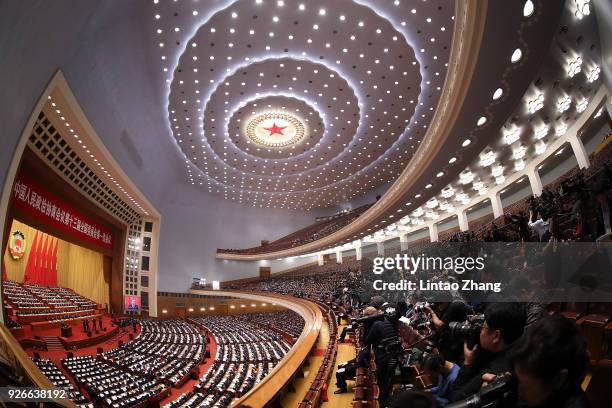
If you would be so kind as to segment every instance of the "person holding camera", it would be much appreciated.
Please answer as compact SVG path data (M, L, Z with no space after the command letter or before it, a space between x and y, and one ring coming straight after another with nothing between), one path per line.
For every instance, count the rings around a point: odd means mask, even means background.
M478 392L482 385L482 376L487 373L496 374L501 374L510 370L510 363L507 356L507 352L513 343L520 338L524 330L526 319L524 307L517 303L492 303L485 308L484 319L479 335L479 344L470 349L465 342L464 347L464 360L457 378L451 389L449 396L449 401L457 401L462 400Z
M369 365L370 355L370 347L364 347L359 353L356 358L339 365L336 374L336 385L338 389L333 393L338 394L347 392L347 385L346 380L355 376L357 368L362 367L366 367ZM367 306L362 313L364 319L365 318L373 316L377 314L377 309L371 306ZM364 327L366 335L370 325L367 322Z
M429 305L425 309L430 317L434 327L437 332L437 347L446 358L452 361L458 361L461 356L461 346L453 339L448 330L448 324L453 321L465 321L471 312L470 307L464 302L460 300L455 300L451 302L442 302L436 303L437 313Z

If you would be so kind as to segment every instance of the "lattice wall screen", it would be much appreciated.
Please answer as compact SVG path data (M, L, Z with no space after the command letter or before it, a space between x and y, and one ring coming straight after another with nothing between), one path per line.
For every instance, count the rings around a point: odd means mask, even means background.
M106 209L111 214L130 225L140 220L141 215L116 194L111 187L102 180L82 159L69 145L55 127L41 111L28 142L29 147L39 154L45 161L68 181L78 190L92 198Z

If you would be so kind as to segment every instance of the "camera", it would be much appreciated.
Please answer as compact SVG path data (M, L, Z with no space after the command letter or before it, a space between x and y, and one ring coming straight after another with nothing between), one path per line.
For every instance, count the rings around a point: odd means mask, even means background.
M468 320L464 322L449 322L449 331L452 337L464 339L471 350L475 346L473 345L479 344L480 332L485 320L484 313L479 315L475 315L468 317Z
M414 311L415 313L419 313L423 312L428 308L432 308L433 306L434 305L428 302L417 302L414 306Z
M498 375L495 380L467 399L446 405L446 408L493 408L506 406L508 401L511 401L515 396L515 379L511 374L507 373L502 375Z

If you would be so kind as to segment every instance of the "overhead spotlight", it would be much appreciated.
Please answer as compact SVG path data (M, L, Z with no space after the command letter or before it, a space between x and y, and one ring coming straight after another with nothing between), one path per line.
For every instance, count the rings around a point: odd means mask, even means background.
M582 98L581 100L577 102L576 106L576 110L578 113L582 113L586 108L588 105L588 99L586 98Z
M573 77L581 71L582 61L582 57L578 56L574 58L569 60L568 63L567 72L569 77Z
M514 149L513 148L513 153L512 157L516 160L521 159L525 156L527 149L524 145L519 145L519 146Z
M542 140L538 141L535 146L535 151L537 155L539 155L543 154L546 150L547 146L545 142Z
M527 101L527 108L529 113L533 114L541 109L544 105L544 94L540 92L538 93L537 93L535 97Z
M543 125L541 126L535 130L534 135L537 141L543 138L548 134L549 130L549 126L547 125Z
M559 137L565 134L568 128L566 123L561 123L560 125L555 128L555 134L558 138Z
M571 98L568 96L561 96L557 102L557 110L561 113L562 113L568 110L571 104Z
M594 66L594 67L587 72L586 73L587 80L592 83L598 79L600 74L600 67L597 65Z
M521 58L522 56L522 52L520 48L518 48L512 53L511 58L511 62L514 63L518 62Z
M580 20L584 18L585 16L590 15L590 6L589 4L590 0L574 0L575 6L575 10L574 14L576 18Z
M514 168L517 172L522 170L525 168L525 164L524 160L521 159L516 161L515 162Z
M453 196L455 192L455 191L451 185L448 185L448 186L444 188L441 190L441 194L443 198L449 198Z
M503 139L505 144L510 145L517 141L520 137L520 129L517 127L513 125L510 129L504 131L504 134Z
M492 176L496 178L502 175L503 175L504 169L505 168L501 165L497 165L492 167L492 173L491 171Z
M474 179L474 174L468 169L467 169L460 173L460 183L465 185L471 183Z
M497 88L494 92L492 98L494 100L496 100L500 98L501 97L503 93L503 89L501 88Z

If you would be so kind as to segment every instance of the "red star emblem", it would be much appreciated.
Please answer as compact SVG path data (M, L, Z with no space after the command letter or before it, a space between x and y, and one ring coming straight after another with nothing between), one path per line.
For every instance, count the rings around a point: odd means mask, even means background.
M277 126L275 122L274 122L272 126L268 128L263 127L265 128L264 129L270 132L269 136L276 134L284 135L281 131L287 127L281 127Z

